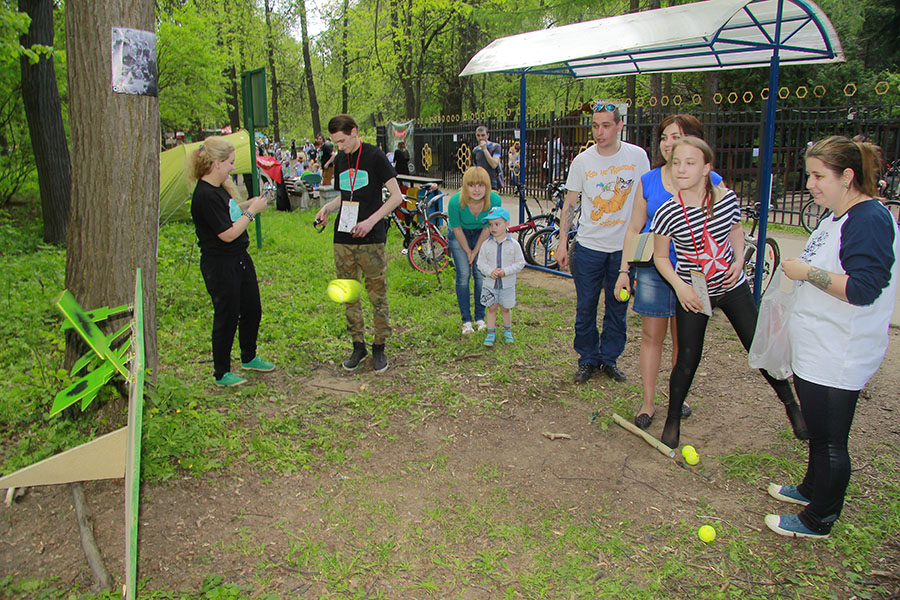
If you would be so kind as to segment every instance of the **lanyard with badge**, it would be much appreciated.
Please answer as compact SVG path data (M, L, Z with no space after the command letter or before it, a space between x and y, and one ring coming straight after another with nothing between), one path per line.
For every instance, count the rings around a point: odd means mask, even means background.
M360 144L357 155L355 166L349 173L350 189L350 198L347 202L342 201L341 207L341 211L338 224L338 232L351 233L358 221L359 209L359 202L353 201L353 197L356 183L360 158L362 150L362 142ZM351 159L348 155L348 168Z
M703 305L701 313L711 317L712 310L705 271L710 270L706 267L712 263L712 274L716 272L716 265L710 249L710 237L707 226L708 220L708 211L704 211L704 216L702 238L704 242L704 252L700 251L683 201L679 190L678 197L685 218L695 251L693 256L686 253L686 257L696 264L700 265L703 270L692 269L689 271L691 278L691 285Z

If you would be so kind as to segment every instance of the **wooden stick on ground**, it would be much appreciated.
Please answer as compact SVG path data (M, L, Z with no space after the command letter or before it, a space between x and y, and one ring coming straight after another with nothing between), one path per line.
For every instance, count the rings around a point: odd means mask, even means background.
M656 449L663 454L670 458L675 458L675 451L664 444L646 432L642 430L632 423L624 419L616 413L613 413L613 418L618 425L637 436L645 440L648 444Z

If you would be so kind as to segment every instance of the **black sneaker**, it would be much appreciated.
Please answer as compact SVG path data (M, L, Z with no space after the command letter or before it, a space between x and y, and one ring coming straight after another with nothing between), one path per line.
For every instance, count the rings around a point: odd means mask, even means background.
M600 364L600 370L609 377L614 380L618 382L623 382L627 380L626 374L615 365Z
M572 378L575 383L583 383L589 380L593 375L596 369L594 365L587 363L583 364L579 364L578 369Z
M351 354L347 359L343 361L342 365L345 370L354 371L362 360L366 357L368 353L365 344L362 342L353 342L353 350Z
M373 370L378 373L386 371L388 367L388 363L384 349L384 344L373 344L372 348L373 358Z

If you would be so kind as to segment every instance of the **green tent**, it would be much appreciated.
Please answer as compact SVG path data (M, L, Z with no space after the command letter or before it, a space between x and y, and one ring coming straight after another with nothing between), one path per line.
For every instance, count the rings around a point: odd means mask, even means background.
M190 220L190 202L193 189L189 184L185 168L188 155L201 146L203 141L178 146L160 154L160 197L159 220L161 225L174 220ZM243 130L225 136L235 147L236 151L235 172L245 174L251 173L252 153L248 131Z

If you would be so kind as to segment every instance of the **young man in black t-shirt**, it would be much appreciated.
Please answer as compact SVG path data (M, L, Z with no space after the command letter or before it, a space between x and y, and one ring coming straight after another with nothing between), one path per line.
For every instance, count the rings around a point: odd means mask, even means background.
M322 207L315 217L318 222L324 223L330 213L338 213L334 231L334 253L336 277L359 280L361 275L365 278L366 291L373 306L375 325L373 349L373 367L376 372L383 372L388 366L383 346L391 331L389 323L386 290L386 265L385 244L387 231L384 218L399 206L403 199L394 170L384 153L377 147L360 142L356 121L348 115L338 114L329 121L328 128L340 152L334 160L335 168L334 188L341 191L341 195ZM345 370L355 370L367 353L364 338L365 331L360 300L344 305L348 327L353 343L353 353L341 364ZM390 196L387 202L382 201L382 187L388 188Z

